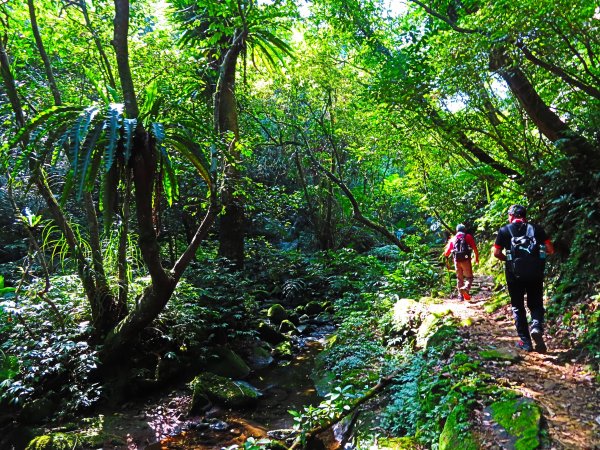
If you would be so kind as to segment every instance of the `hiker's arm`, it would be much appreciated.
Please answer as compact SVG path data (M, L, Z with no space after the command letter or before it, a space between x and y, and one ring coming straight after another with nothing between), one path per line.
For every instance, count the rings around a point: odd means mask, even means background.
M552 242L549 239L544 242L544 244L546 249L546 253L547 255L551 255L555 253L555 250Z
M444 252L444 256L447 257L450 255L453 246L452 245L452 239L450 239L446 245Z
M473 250L475 257L475 263L478 264L479 264L479 254L478 249L473 236L472 235L468 235L468 239L467 242L469 245Z
M502 252L503 248L500 246L496 244L495 244L493 248L493 256L502 261L505 261L506 259L506 255Z

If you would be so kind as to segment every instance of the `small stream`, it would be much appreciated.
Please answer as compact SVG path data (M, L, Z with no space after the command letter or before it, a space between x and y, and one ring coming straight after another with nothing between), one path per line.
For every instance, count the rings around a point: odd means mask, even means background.
M302 410L305 406L318 404L320 401L311 378L314 367L314 359L323 348L324 338L333 331L333 326L324 326L313 332L310 336L300 337L296 343L300 348L300 352L290 361L281 361L252 374L247 381L261 391L262 395L259 399L256 407L245 410L227 410L214 407L203 416L189 422L185 430L146 447L147 450L218 450L236 445L242 445L248 437L263 438L268 436L278 438L293 426L293 419L288 410Z

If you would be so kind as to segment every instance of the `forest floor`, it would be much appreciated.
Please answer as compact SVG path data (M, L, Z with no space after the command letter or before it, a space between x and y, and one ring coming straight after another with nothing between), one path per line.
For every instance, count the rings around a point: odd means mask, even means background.
M552 450L600 450L600 388L586 367L581 355L562 345L559 339L546 335L545 340L549 350L544 354L533 352L525 352L515 348L517 337L509 304L492 313L485 312L484 305L490 297L492 286L491 277L479 276L475 278L471 301L461 301L455 297L446 300L435 308L452 310L453 314L463 319L469 319L473 322L472 326L465 328L464 335L468 343L466 352L477 358L476 353L483 349L494 348L518 354L520 357L517 363L490 361L484 361L484 370L501 384L514 390L538 403L543 410L544 424L548 438L542 448ZM491 437L494 432L485 413L480 413L480 425L483 432L490 435L490 449L499 449L510 448L499 443L498 436Z

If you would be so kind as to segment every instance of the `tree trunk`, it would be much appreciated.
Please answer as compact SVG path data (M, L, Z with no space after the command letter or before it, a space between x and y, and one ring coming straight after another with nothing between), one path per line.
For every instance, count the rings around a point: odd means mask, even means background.
M55 106L60 106L62 103L61 97L54 76L49 59L44 47L38 27L34 4L33 0L27 0L32 30L33 32L37 48L43 61L46 74L54 100Z
M557 144L564 154L570 157L573 168L580 174L586 174L600 168L600 155L589 142L570 129L568 125L560 119L558 115L552 111L539 95L524 73L517 67L510 63L504 50L500 49L490 54L490 69L499 73L533 122L543 135L551 141Z
M228 152L225 170L225 179L221 199L224 211L220 218L219 241L219 255L228 259L234 263L237 268L242 268L244 263L244 205L242 196L238 193L241 180L240 170L237 166L241 161L241 155L238 148L239 132L237 109L237 102L235 96L235 76L238 57L243 48L246 36L246 31L236 31L232 45L226 53L220 68L219 79L215 96L215 104L214 109L216 130L223 138L227 139ZM227 135L231 133L231 139Z

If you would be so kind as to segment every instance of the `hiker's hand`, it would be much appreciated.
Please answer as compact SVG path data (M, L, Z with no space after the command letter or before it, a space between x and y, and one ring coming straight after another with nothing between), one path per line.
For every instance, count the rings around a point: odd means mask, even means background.
M479 265L479 259L476 259L475 262L476 265Z

